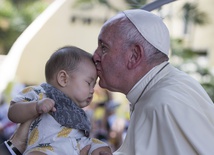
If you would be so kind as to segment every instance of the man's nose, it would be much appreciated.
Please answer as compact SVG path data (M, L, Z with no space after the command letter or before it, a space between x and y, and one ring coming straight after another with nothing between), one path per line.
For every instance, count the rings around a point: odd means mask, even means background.
M93 60L96 66L97 66L97 65L100 61L100 57L97 53L96 50L93 56Z
M98 56L97 51L98 50L96 50L93 55L93 59L95 63Z

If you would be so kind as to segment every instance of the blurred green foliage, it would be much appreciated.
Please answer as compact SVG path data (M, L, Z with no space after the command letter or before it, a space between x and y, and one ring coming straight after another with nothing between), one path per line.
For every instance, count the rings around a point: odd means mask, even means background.
M0 54L4 54L6 55L9 51L14 42L33 20L48 6L48 3L43 0L35 0L37 1L31 0L0 0L0 50Z
M210 97L211 97L212 101L214 101L214 76L211 70L212 69L208 67L206 63L208 56L208 55L207 51L203 51L195 49L190 48L185 46L185 41L182 39L172 39L171 42L171 63L179 69L184 71L193 77L201 83L201 84L207 92Z

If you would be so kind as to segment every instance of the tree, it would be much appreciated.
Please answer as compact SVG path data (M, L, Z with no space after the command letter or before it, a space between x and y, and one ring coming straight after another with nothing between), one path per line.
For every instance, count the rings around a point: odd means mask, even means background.
M172 39L171 42L171 48L172 52L171 59L171 63L181 70L185 71L187 73L194 78L199 81L213 101L214 101L214 76L211 71L209 67L205 65L202 65L201 60L202 60L206 61L207 53L206 51L195 50L189 47L185 47L185 41L182 39Z
M206 13L199 10L198 7L197 3L185 3L182 8L182 11L184 15L183 14L184 20L184 34L186 34L190 31L188 31L191 24L193 24L197 25L202 26L208 23L209 20L207 15Z
M0 0L0 50L0 54L7 54L15 41L18 37L27 27L48 5L48 3L42 0L35 1L33 0Z
M204 51L191 48L191 44L188 43L195 38L193 36L194 32L193 29L195 25L201 26L201 27L207 24L209 24L209 18L207 14L199 9L197 3L190 3L188 2L183 5L181 9L183 14L184 30L184 34L188 34L192 37L187 40L183 39L172 39L171 50L172 48L172 59L179 59L178 63L173 65L177 65L177 67L186 72L198 80L205 89L213 101L214 101L214 76L211 71L211 70L208 66L204 65L202 65L201 61L202 59L206 59L207 55L207 51ZM190 28L192 28L192 31L190 31ZM177 61L173 61L171 62L175 62Z

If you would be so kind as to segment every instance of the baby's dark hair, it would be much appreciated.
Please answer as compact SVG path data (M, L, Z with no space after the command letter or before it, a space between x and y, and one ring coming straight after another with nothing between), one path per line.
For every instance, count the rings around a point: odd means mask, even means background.
M45 73L46 81L48 82L52 81L55 74L56 73L61 70L65 70L67 72L73 71L76 67L79 62L84 60L87 59L91 61L92 61L92 54L89 53L77 47L73 46L64 46L53 53L47 62L45 66Z

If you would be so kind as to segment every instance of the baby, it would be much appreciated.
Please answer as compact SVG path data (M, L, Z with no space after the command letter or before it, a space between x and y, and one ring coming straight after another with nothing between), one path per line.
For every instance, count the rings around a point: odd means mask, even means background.
M26 151L23 153L26 155L46 155L44 154L53 155L79 155L81 149L88 145L92 145L88 154L99 155L99 151L106 151L111 152L110 147L105 143L97 139L89 138L90 127L90 123L83 109L80 109L90 104L92 100L95 86L97 78L97 74L95 66L92 60L92 55L79 48L71 46L67 46L59 49L53 54L47 62L45 68L46 83L44 83L38 86L30 86L21 91L16 97L12 99L8 115L11 121L18 123L26 122L27 120L34 119L30 127Z

